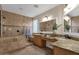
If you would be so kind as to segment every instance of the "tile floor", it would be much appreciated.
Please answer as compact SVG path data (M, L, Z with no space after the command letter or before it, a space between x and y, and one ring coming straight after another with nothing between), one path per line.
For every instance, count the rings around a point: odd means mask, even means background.
M28 41L29 45L22 49L14 51L14 52L5 53L4 55L48 55L48 53L49 55L48 50L44 49L42 49L36 46L29 42Z

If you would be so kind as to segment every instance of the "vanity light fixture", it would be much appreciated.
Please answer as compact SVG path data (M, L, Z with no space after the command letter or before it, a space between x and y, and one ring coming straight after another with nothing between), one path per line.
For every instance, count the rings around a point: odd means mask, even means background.
M53 20L53 16L49 16L48 19L48 21Z
M71 20L70 19L70 17L68 16L64 16L64 19L67 21Z
M48 20L48 16L44 16L47 18Z
M44 22L49 21L53 19L53 17L51 16L47 17L49 16L45 16L42 20L41 22Z
M41 22L44 22L48 20L48 17L46 15L42 20Z

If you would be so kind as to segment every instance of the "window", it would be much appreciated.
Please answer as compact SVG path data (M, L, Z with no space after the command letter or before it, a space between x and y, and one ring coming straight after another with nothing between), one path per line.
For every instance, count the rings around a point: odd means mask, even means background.
M40 29L38 28L40 27L39 24L39 20L37 19L35 20L33 20L33 33L35 33L39 32Z

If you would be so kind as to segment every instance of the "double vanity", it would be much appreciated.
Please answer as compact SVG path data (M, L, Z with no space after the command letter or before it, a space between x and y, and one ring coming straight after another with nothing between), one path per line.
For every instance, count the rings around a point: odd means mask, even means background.
M77 40L73 40L75 39L71 37L69 40L69 36L67 39L67 34L65 37L65 35L61 35L57 34L56 35L54 34L50 34L50 36L47 36L47 33L45 36L44 33L34 33L33 36L34 36L32 41L33 41L34 44L41 48L47 48L47 47L51 49L51 53L54 55L78 55L79 53L79 41Z

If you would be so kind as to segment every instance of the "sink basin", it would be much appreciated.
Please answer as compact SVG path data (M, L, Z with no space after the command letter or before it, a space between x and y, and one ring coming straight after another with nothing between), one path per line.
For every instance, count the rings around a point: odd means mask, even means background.
M53 39L49 39L50 41L55 42L58 40L55 38L51 38Z
M66 34L65 36L64 34L65 38L70 39L72 38L70 36Z

